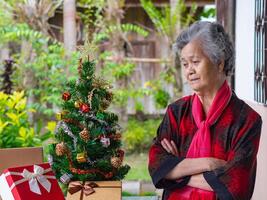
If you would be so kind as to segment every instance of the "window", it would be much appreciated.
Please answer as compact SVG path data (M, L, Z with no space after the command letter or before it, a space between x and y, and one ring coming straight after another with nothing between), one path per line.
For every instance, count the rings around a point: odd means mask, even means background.
M267 27L266 25L267 21L266 4L266 0L256 0L255 3L255 44L254 48L255 52L254 63L254 99L258 102L267 105L267 31Z

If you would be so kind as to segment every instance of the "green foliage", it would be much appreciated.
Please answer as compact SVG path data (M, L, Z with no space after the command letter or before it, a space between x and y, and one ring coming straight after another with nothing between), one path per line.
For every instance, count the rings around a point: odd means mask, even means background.
M119 63L113 62L106 62L106 64L102 70L103 71L101 71L104 76L108 76L112 75L111 78L113 78L113 81L124 78L129 76L133 73L136 66L135 65L135 64L128 62Z
M129 152L143 152L148 149L151 145L153 138L156 136L156 132L161 120L159 119L152 119L144 121L139 121L135 119L129 119L123 139L124 148L126 148L128 153Z
M78 5L83 8L80 12L79 10L78 13L81 18L83 22L87 27L89 30L90 28L89 36L90 36L89 40L94 42L97 43L109 38L111 34L118 33L118 31L127 34L131 32L136 33L144 37L148 36L148 32L141 27L140 26L128 23L124 24L117 25L107 23L107 19L105 18L103 13L106 12L107 2L103 0L78 0ZM90 31L93 30L92 32Z
M197 8L196 4L193 4L189 12L189 13L186 14L186 7L184 1L185 0L178 0L173 10L168 6L165 7L161 9L155 7L151 0L140 0L142 7L143 7L155 26L157 30L161 35L166 36L169 41L171 45L174 41L177 35L177 28L178 26L183 27L188 25L194 20L193 15L195 12Z
M102 41L105 40L109 39L110 35L118 33L118 31L123 33L124 34L135 33L141 36L146 37L148 36L149 32L144 29L141 27L133 24L127 23L126 24L116 25L110 25L105 28L104 28L99 32L95 34L93 40L97 43Z
M196 20L194 17L197 17L195 13L197 8L196 4L192 4L189 11L188 11L184 0L180 0L176 1L174 6L167 5L161 8L157 8L152 2L152 0L140 0L142 6L150 18L153 23L158 34L166 39L169 49L168 48L169 54L169 58L172 62L166 65L167 70L165 70L167 75L174 81L172 83L177 90L176 95L178 96L178 92L182 91L182 80L180 66L176 61L179 59L175 58L179 55L175 55L172 48L178 34L181 29ZM162 82L165 79L161 79Z
M216 14L216 9L214 8L207 8L209 9L204 9L204 11L202 12L200 17L203 18L215 18Z
M149 175L148 168L148 164L147 166L148 160L148 152L146 151L144 151L140 153L135 153L127 154L125 158L125 162L131 166L131 170L130 171L125 178L127 180L132 180L147 181L151 181L151 176Z
M120 106L127 106L128 101L129 97L133 99L135 103L135 107L136 111L143 111L144 108L140 102L140 100L145 96L153 95L156 104L158 108L165 108L167 103L170 99L170 95L166 92L162 92L163 90L162 85L163 87L163 81L168 82L167 78L169 79L171 77L167 76L161 78L158 80L149 81L148 84L153 84L153 87L136 87L135 83L132 83L128 80L125 88L117 88L114 92L114 99L113 104ZM135 69L135 64L129 62L125 62L117 63L113 61L107 61L107 57L111 56L111 52L106 51L100 55L100 60L105 60L104 65L100 72L101 76L105 77L110 83L114 83L119 80L129 78L133 73ZM166 99L162 98L166 97Z
M0 36L1 42L18 41L16 42L23 40L34 41L38 41L44 43L48 41L49 41L50 38L46 37L43 36L40 32L30 29L27 24L9 24L11 25L6 25L0 26ZM44 41L39 41L42 40Z
M33 112L35 110L27 109L26 104L26 99L24 96L24 92L15 92L11 95L8 95L0 91L0 114L1 112L0 119L0 148L23 147L38 146L42 146L43 142L52 137L53 126L52 122L48 123L47 132L41 135L40 132L35 131L30 125L27 114L29 112Z
M170 99L170 97L169 93L162 89L157 90L154 94L153 92L154 101L156 102L156 106L159 108L166 108Z
M74 53L71 57L73 59L65 59L64 48L61 44L37 31L31 30L27 24L15 24L13 25L0 27L0 38L2 42L12 42L18 45L27 42L30 47L30 51L36 56L31 56L30 60L27 59L24 52L15 53L12 55L18 67L16 69L13 80L15 84L15 88L20 90L25 88L28 95L34 96L34 98L39 100L30 106L36 110L37 114L41 114L48 118L52 116L54 107L59 106L59 95L62 91L62 88L66 81L66 77L62 76L62 73L66 72L66 67L72 75L67 78L71 79L77 75L73 67L78 59L78 54ZM22 85L25 81L25 75L30 71L32 78L31 76L32 83L27 85Z
M143 111L143 106L140 102L140 98L141 99L145 96L153 95L152 94L152 90L145 88L137 88L133 85L130 85L126 87L128 88L122 89L116 89L114 92L114 102L112 102L116 105L123 106L127 106L128 101L129 97L133 99L135 103L135 107L136 111Z
M111 20L105 18L105 14L108 15L108 4L106 1L86 0L79 0L78 3L83 9L79 14L87 26L92 27L87 29L91 31L87 34L89 35L88 41L97 47L101 47L104 41L109 41L112 36L117 35L122 40L129 44L129 41L127 41L127 34L131 33L135 33L140 36L147 37L149 32L137 25L132 24L128 23L122 24L118 24ZM124 60L124 57L121 58L123 59L113 60L109 58L116 56L117 52L109 51L99 52L99 56L97 62L102 63L99 65L103 66L100 71L101 76L105 77L112 85L117 85L116 89L114 92L114 99L113 103L117 106L121 107L126 106L129 98L132 98L137 101L138 98L142 98L145 94L141 92L140 93L141 89L135 88L130 84L128 84L130 76L133 74L137 64ZM124 1L119 2L119 7L123 7ZM116 84L119 82L125 82L122 84ZM139 105L136 109L142 109ZM88 45L87 49L91 47L91 45Z
M80 12L79 9L77 12L78 14L81 18L85 25L87 25L89 29L89 27L96 28L96 29L102 26L104 22L103 11L104 8L106 4L106 1L104 0L77 0L77 5L82 8Z
M122 196L127 196L125 197L130 196L149 196L147 197L152 196L156 196L158 195L154 192L144 192L140 194L139 195L124 191L122 191Z
M4 16L0 18L0 39L1 43L0 46L7 46L11 43L13 47L10 52L10 56L15 62L15 70L12 81L13 81L15 90L25 90L27 96L34 100L29 106L37 111L33 114L36 116L42 116L42 121L52 117L53 109L59 106L60 95L63 87L66 82L66 79L71 79L78 76L73 67L76 66L78 58L78 53L74 53L68 60L65 56L63 44L58 42L53 38L46 36L40 32L32 29L29 24L23 23L19 23L13 15L16 8L16 3L24 3L21 1L9 0L7 1L0 1L0 16ZM68 72L67 78L61 75ZM0 74L2 70L0 67Z
M9 5L5 2L7 1L0 1L0 27L4 26L8 24L11 24L12 22L12 18L13 16L11 12L10 13L8 8L7 10L7 5Z
M171 99L171 97L169 93L164 88L164 83L167 82L167 83L171 80L167 80L171 77L165 77L166 75L166 73L162 73L160 77L160 79L156 80L149 81L145 83L145 87L149 92L149 93L153 95L153 98L157 108L161 109L166 108L166 107Z

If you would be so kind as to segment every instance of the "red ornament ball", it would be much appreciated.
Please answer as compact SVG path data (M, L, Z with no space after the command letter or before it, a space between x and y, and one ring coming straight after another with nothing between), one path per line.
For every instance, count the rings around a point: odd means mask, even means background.
M70 100L71 96L72 95L68 92L64 92L62 95L62 99L65 101L66 101Z
M80 106L80 110L84 113L86 113L90 111L90 107L86 104L81 104Z
M108 172L110 173L105 174L105 178L108 179L112 178L113 177L113 173L112 172Z

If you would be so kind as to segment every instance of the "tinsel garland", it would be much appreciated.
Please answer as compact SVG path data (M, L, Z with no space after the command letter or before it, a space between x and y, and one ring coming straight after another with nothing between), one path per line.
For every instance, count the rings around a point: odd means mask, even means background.
M93 90L92 91L88 93L88 101L90 109L92 109L92 100L93 94L96 89L97 88L93 88Z
M102 125L107 126L108 126L108 123L100 119L99 119L92 114L79 112L83 115L83 116L90 120L95 121Z
M111 178L113 176L113 175L112 171L111 173L109 172L107 173L100 171L102 170L96 169L87 169L89 170L79 169L75 168L73 162L71 158L70 152L68 150L67 155L67 156L69 163L69 168L72 173L77 174L81 174L79 175L84 174L82 175L96 173L103 175L106 178ZM112 175L111 177L111 174L112 172Z
M55 133L57 134L59 133L59 129L62 128L65 133L70 136L73 140L75 151L77 148L77 143L78 139L77 136L74 135L71 131L67 125L65 121L59 121L56 126Z

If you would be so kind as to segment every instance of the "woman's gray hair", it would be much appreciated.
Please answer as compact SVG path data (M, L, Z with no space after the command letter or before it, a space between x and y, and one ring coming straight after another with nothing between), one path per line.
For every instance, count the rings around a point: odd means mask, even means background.
M224 67L224 71L227 76L233 71L234 67L235 54L233 45L227 33L225 32L223 26L215 22L197 21L183 31L181 33L178 37L174 46L175 50L180 54L181 50L189 43L194 40L200 41L202 49L205 55L210 59L212 63L219 65L223 60L225 64Z

